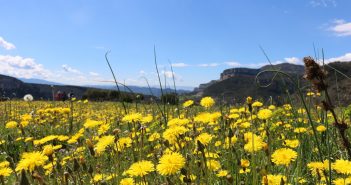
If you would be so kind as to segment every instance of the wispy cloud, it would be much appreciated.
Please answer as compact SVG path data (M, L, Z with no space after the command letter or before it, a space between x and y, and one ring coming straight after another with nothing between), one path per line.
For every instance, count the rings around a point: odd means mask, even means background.
M184 63L172 63L172 65L171 63L172 67L187 67L191 65Z
M89 75L94 76L99 76L99 73L93 72L89 72Z
M331 7L329 6L336 7L337 5L337 1L335 0L310 0L309 3L312 7Z
M287 57L289 58L284 58L284 62L290 63L293 64L302 64L302 63L301 59L300 59L296 57Z
M171 71L167 71L163 70L161 73L167 78L173 78L174 75L175 79L178 75L176 75L176 73Z
M239 67L243 65L238 62L232 61L227 62L223 63L231 67Z
M335 35L340 36L351 36L351 22L346 22L346 21L342 19L339 19L334 21L331 27L329 27L329 30L333 32Z
M7 41L2 37L0 37L0 47L2 47L7 50L11 50L16 48L15 45Z
M82 73L78 70L71 67L66 64L63 64L62 67L66 72L74 73L79 74L80 74Z
M202 67L216 67L220 65L217 63L211 63L209 64L200 64L197 66Z
M140 70L139 72L139 76L146 76L147 74L144 70Z

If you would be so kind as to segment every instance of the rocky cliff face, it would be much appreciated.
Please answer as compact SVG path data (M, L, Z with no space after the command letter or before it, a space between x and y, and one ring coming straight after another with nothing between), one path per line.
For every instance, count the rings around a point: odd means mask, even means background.
M232 77L243 76L256 76L259 71L259 69L242 68L230 68L232 69L227 69L223 71L220 75L220 80L225 80Z
M291 95L294 95L296 88L294 84L289 80L282 76L275 78L273 82L272 81L273 73L265 73L258 79L260 84L265 84L263 85L271 84L266 88L262 88L257 85L256 76L258 73L266 70L279 70L288 74L295 79L300 81L300 85L305 87L304 90L308 90L310 83L303 79L304 70L304 66L285 63L272 66L270 65L264 66L258 69L240 68L235 68L224 70L220 76L220 80L216 80L206 84L201 85L194 94L199 98L203 96L210 96L228 102L242 102L248 96L252 96L257 99L261 99L265 101L272 98L277 102L286 102L287 95L285 90L288 90ZM329 92L333 98L334 101L341 105L347 105L351 103L351 87L350 89L351 81L350 79L351 75L351 62L334 62L329 64L324 68L327 70L328 74L327 82L329 86ZM335 71L336 69L346 75L342 75Z
M199 87L194 89L193 93L197 94L196 95L196 96L200 96L199 97L203 95L203 91L208 87L218 82L218 80L213 80L209 82L204 84L200 84Z
M200 84L199 87L194 89L193 93L198 97L203 96L206 89L211 86L226 80L228 79L235 78L246 79L244 78L250 79L254 79L259 72L266 70L279 70L287 73L291 73L301 75L304 73L304 66L300 65L296 65L287 63L281 63L283 64L271 65L267 65L257 69L249 68L232 68L224 70L220 75L220 76L219 80L213 80L209 82L204 84ZM267 75L263 75L266 76L267 78Z

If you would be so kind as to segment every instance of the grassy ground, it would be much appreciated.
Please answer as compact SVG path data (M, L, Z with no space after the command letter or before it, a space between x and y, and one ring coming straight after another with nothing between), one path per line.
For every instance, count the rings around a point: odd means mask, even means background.
M114 102L93 102L73 100L64 102L24 101L8 101L0 103L0 176L2 184L12 184L16 182L23 184L223 184L345 184L351 183L351 164L344 139L348 139L349 130L342 136L339 132L351 122L347 108L340 107L335 111L339 125L334 125L335 120L332 113L315 104L322 98L309 92L304 98L307 107L287 104L280 107L248 99L247 103L236 107L228 106L221 106L210 98L203 99L199 104L189 101L179 106L164 105L128 104L125 110L121 104Z

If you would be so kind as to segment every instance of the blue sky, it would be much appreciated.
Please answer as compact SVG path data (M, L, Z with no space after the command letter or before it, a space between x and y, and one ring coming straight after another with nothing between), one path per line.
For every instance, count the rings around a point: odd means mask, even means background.
M111 49L110 60L119 80L129 85L147 85L141 77L145 76L153 84L157 84L154 64L153 47L156 46L158 64L167 78L172 76L169 63L173 63L177 86L194 86L219 78L220 71L232 67L258 67L268 63L259 48L259 44L264 48L273 62L278 63L283 62L300 63L301 58L308 55L314 55L313 42L318 49L324 48L328 61L338 60L351 61L351 16L350 12L351 0L293 0L289 1L275 0L220 0L150 0L100 1L84 0L38 1L0 0L0 73L17 77L45 79L63 83L80 85L87 84L106 84L112 78L104 59L105 52Z

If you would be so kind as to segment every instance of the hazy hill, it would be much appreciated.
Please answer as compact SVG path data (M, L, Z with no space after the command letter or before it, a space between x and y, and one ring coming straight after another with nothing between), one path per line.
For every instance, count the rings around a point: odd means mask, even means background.
M147 95L151 95L155 96L160 97L162 93L161 92L160 88L152 87L148 88L150 87L134 86L128 86L129 89L136 93L139 93ZM116 86L114 85L93 85L87 87L92 87L102 89L116 90ZM183 94L191 92L190 87L178 87L176 88L180 88L176 90L178 94ZM175 89L167 88L162 90L164 90L164 93L173 93ZM123 91L128 92L130 91L126 88L122 86L120 86L120 90ZM184 89L187 88L188 90Z
M99 90L116 91L116 87L113 85L98 85L84 86L64 85L59 83L38 79L18 79L13 77L0 74L0 97L21 98L26 94L31 94L37 99L52 99L53 92L59 91L68 93L72 91L77 98L82 98L88 91L95 90ZM134 93L139 94L144 94L146 99L147 99L153 96L160 97L161 95L161 89L153 87L150 88L146 87L132 86L128 86ZM126 92L125 95L133 94L126 88L120 85L120 90ZM176 93L181 94L192 92L188 90L178 89ZM163 89L164 93L174 93L174 89L167 88Z
M54 82L53 82L45 80L32 78L29 79L25 78L19 78L19 80L23 81L21 82L30 83L38 84L53 85L63 85L65 84Z
M2 97L17 98L21 98L26 94L31 94L33 95L35 99L52 99L52 92L60 91L65 92L69 92L73 91L78 98L81 98L83 95L88 89L87 87L72 86L66 85L56 85L52 87L52 85L42 84L30 83L26 83L16 78L4 75L0 75L0 94Z

